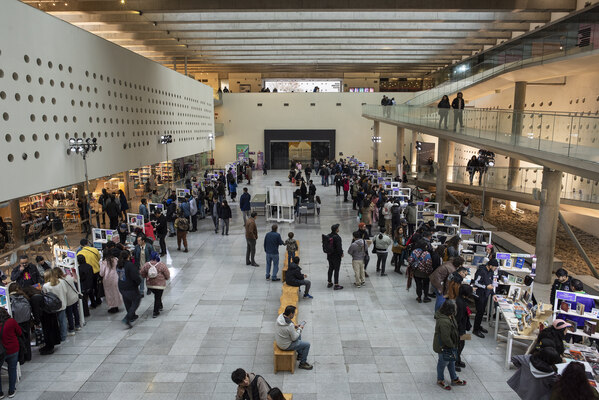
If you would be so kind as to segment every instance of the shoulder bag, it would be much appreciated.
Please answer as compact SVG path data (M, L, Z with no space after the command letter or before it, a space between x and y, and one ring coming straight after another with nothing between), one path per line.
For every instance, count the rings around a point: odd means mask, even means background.
M60 280L64 281L75 293L77 293L79 299L82 300L84 299L84 296L71 285L67 280L63 279Z
M439 335L438 338L439 344L441 348L441 356L443 361L448 362L455 362L457 359L457 354L456 349L450 348L443 348L441 340Z

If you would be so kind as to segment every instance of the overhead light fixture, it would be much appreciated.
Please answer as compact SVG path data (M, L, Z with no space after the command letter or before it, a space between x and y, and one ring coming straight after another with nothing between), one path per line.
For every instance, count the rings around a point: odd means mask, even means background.
M381 137L377 136L373 136L371 139L373 143L381 143L382 141Z
M120 0L121 5L122 4L125 4L125 0Z
M209 140L213 140L214 136L213 134L209 134L208 137Z
M153 26L157 26L157 22L155 20L153 23Z
M422 149L422 142L420 141L416 141L416 149L417 151L421 151Z
M160 143L162 144L166 144L171 143L173 142L172 135L162 135L160 139Z

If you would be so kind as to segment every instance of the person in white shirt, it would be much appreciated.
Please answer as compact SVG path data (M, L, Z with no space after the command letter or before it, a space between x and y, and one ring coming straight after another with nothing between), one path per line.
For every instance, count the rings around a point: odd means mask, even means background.
M385 270L389 247L393 244L393 240L385 232L385 228L381 228L381 232L373 238L373 243L374 251L377 255L377 266L376 271L379 272L380 270L380 276L386 276Z
M60 331L61 341L65 341L67 336L67 329L66 308L68 303L67 292L68 287L64 280L60 279L60 268L54 268L45 272L44 277L45 283L42 289L44 293L52 293L60 299L62 304L57 313Z
M393 202L392 204L391 198L387 198L387 200L383 207L382 213L385 221L385 233L389 236L392 232L392 212Z

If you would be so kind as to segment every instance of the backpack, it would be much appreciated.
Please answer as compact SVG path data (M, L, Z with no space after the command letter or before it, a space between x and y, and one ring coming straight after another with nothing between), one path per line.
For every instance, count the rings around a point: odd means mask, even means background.
M158 271L155 264L150 263L150 267L147 272L147 276L152 279L157 277L158 275Z
M12 316L19 324L24 323L30 321L31 317L31 306L28 300L21 296L11 296L10 298L11 304Z
M187 231L189 230L189 223L188 219L184 218L179 218L177 221L177 227L176 227L178 230Z
M48 292L43 294L43 300L42 310L47 313L55 313L59 311L62 307L62 301L54 293Z
M432 258L431 260L430 255L427 251L420 249L415 249L411 254L409 260L411 268L418 270L424 274L429 275L433 272L432 263ZM430 257L427 259L427 255Z
M333 245L333 239L332 235L328 235L322 234L322 248L324 253L329 254L329 255L333 253L334 246Z

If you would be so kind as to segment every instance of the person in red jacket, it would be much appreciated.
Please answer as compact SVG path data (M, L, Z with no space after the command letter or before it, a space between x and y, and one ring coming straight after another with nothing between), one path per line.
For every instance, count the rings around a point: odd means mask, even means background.
M2 338L2 343L6 351L6 354L4 360L8 363L9 387L8 397L13 398L16 392L17 367L19 352L19 345L18 336L22 336L22 331L16 320L11 317L6 309L0 306L0 330ZM4 397L0 380L0 398Z

